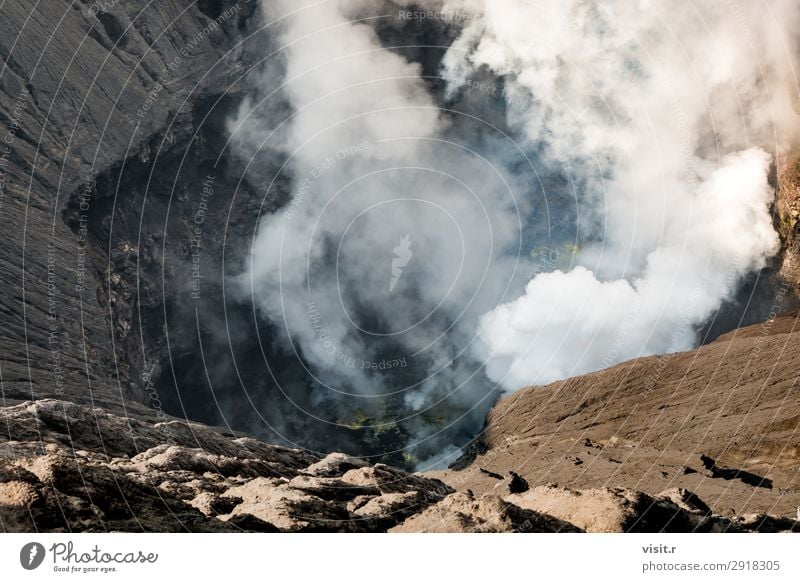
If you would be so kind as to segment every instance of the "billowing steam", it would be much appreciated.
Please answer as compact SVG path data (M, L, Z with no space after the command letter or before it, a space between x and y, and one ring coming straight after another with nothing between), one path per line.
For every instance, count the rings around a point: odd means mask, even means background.
M772 151L781 146L792 123L789 32L797 21L797 2L772 1L767 9L744 2L679 3L660 13L658 2L493 0L426 3L433 31L457 40L426 49L438 59L440 80L432 79L399 48L383 46L381 34L427 26L409 7L387 2L264 2L265 19L279 39L283 79L271 72L259 81L259 98L248 101L231 127L235 142L269 198L290 178L290 200L279 211L264 214L240 288L279 330L290 353L307 368L307 383L284 389L287 400L296 389L313 393L316 409L296 411L332 425L356 425L377 418L376 431L402 426L401 444L418 459L446 460L447 444L461 445L478 429L497 387L512 390L604 367L635 356L691 348L696 331L736 290L743 276L762 268L779 247L768 210L772 193L767 181ZM259 175L259 158L278 155L287 159L279 175Z
M630 280L623 278L600 280L587 268L579 265L567 274L560 271L539 275L528 283L523 297L496 308L484 318L482 336L488 376L509 388L544 383L608 366L637 356L691 349L696 339L691 330L706 320L734 290L742 275L764 266L766 257L777 250L777 239L766 211L771 192L766 181L769 158L763 151L752 149L725 159L724 165L699 184L695 192L675 195L684 201L684 216L677 210L640 270L632 270ZM609 254L621 252L610 247Z
M488 376L509 389L546 382L589 371L641 355L689 349L695 341L694 331L734 292L743 275L763 266L779 246L767 211L773 195L767 181L770 156L753 146L779 147L796 122L791 106L793 71L789 43L798 12L798 3L780 0L763 5L733 1L671 4L667 10L657 2L599 2L576 0L555 3L520 0L507 1L450 3L475 16L447 57L447 73L453 83L462 84L483 67L505 77L509 93L516 96L509 115L511 121L580 183L578 211L585 245L576 258L579 266L570 272L539 275L528 284L523 297L495 309L483 321L481 356L486 359Z
M279 325L296 358L308 366L308 390L317 395L318 410L297 411L335 425L362 425L366 422L401 423L403 434L396 446L416 442L414 453L419 459L441 451L441 441L426 438L451 429L460 421L473 429L489 407L493 390L469 352L479 317L502 300L515 266L514 248L520 249L520 209L530 203L517 202L514 181L493 159L514 147L511 141L498 135L493 153L480 143L466 143L450 133L451 124L472 128L476 135L487 130L481 120L443 116L421 77L421 67L383 48L369 20L350 23L335 2L325 2L306 9L288 1L269 4L266 19L288 14L280 23L286 70L282 93L291 103L292 113L272 130L252 131L265 104L249 103L233 128L257 170L259 147L278 149L288 158L284 169L293 179L292 199L282 210L264 217L253 245L251 269L241 281L246 293L254 298L260 313ZM265 78L264 93L277 88L273 79ZM276 186L265 178L267 192Z

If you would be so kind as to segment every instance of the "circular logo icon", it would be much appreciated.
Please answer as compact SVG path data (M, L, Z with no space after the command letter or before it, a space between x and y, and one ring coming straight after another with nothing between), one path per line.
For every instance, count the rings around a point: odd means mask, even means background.
M41 565L45 557L45 549L43 545L37 542L30 542L23 546L20 552L20 562L23 568L27 570L33 570Z

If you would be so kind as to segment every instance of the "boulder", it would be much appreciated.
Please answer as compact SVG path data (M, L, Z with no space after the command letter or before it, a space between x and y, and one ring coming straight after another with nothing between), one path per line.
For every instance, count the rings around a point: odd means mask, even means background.
M457 492L449 495L442 501L408 519L390 531L395 532L481 533L504 532L530 533L537 532L580 532L580 529L557 518L517 506L494 495L487 495L477 498L463 492Z

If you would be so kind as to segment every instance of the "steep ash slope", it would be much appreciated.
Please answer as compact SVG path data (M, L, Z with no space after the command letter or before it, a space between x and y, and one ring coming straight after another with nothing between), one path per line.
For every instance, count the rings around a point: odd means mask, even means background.
M138 291L109 262L109 255L122 262L138 250L118 243L110 234L113 223L107 209L115 204L125 209L132 224L142 211L142 199L126 187L118 192L116 180L125 164L137 166L139 178L147 176L152 159L178 145L182 152L194 128L196 107L225 89L242 73L244 49L236 44L244 35L255 2L227 0L200 3L178 0L141 4L130 2L39 2L27 1L4 2L0 8L0 130L0 218L7 240L0 248L0 273L3 289L0 299L3 398L11 401L51 395L117 409L125 399L147 402L139 340L128 341Z
M652 495L675 486L695 492L714 512L730 517L747 513L766 513L794 517L800 500L800 403L796 362L800 357L800 323L797 312L724 335L712 343L690 352L633 360L599 372L540 387L527 388L499 401L489 416L483 440L473 448L474 461L463 469L431 473L456 488L469 488L478 493L493 491L501 482L487 472L505 476L512 469L533 486L554 483L567 488L629 487Z

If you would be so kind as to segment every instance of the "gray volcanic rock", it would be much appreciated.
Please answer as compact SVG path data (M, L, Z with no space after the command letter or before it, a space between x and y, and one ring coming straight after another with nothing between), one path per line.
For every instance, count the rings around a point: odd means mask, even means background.
M331 453L319 462L312 465L305 470L307 474L319 477L340 477L350 470L359 468L368 467L369 463L361 459L340 453Z
M697 509L704 504L693 494L686 491L676 502L674 490L654 498L642 492L623 488L605 488L582 490L573 490L549 486L541 486L524 493L506 496L505 500L521 507L551 515L575 525L588 532L600 533L629 532L649 533L662 532L740 532L746 530L722 517L710 515L709 511ZM688 505L683 498L691 498L698 505Z
M471 493L459 492L450 495L441 502L413 517L391 531L400 533L417 532L456 533L529 533L554 532L575 533L583 531L571 524L549 515L523 508L493 495L485 495L479 498L474 498Z
M271 445L197 423L127 418L72 403L46 400L0 408L0 415L13 433L0 435L0 530L10 532L43 531L165 531L356 532L464 532L789 531L799 528L794 520L763 514L742 515L732 519L716 515L691 490L671 489L654 496L628 488L567 489L549 485L503 496L491 492L476 496L470 489L457 489L429 476L413 474L382 464L372 464L337 453L322 458L304 451ZM500 490L507 491L504 481L493 480Z
M53 399L1 408L0 415L12 432L0 437L0 529L10 531L385 531L442 499L454 490L440 482L382 465L372 465L340 455L322 458L304 451L269 445L251 438L228 434L202 424L179 421L157 422L153 419L123 418L104 411ZM317 472L340 475L318 477Z
M135 457L137 462L157 464L162 458L171 463L169 445L178 445L183 448L202 449L205 455L223 455L236 458L241 462L248 459L257 460L287 469L286 476L295 476L302 469L319 460L311 454L269 445L249 437L237 437L202 424L170 419L162 422L150 417L122 417L98 408L93 409L74 403L48 399L1 408L0 417L7 430L0 434L0 455L12 456L7 442L14 441L35 447L43 443L56 443L68 448L98 452L114 457Z
M129 474L108 463L101 457L84 451L72 451L56 445L48 445L42 455L34 457L21 457L13 462L3 462L0 466L0 530L7 532L54 531L230 531L236 529L224 523L209 520L199 511L164 489L152 486L133 473Z

